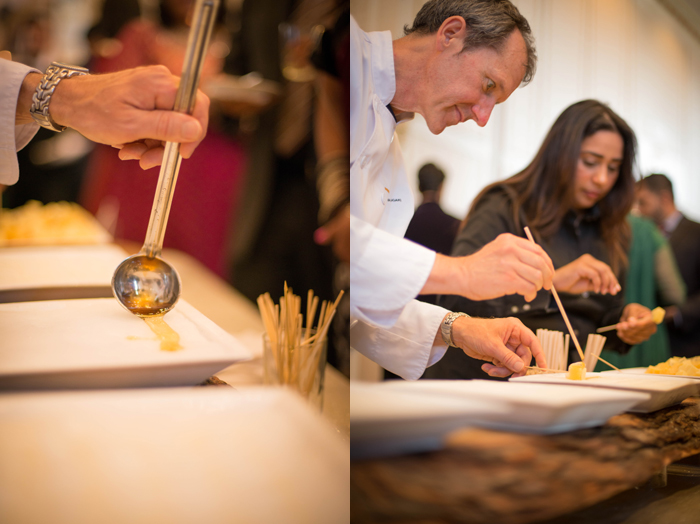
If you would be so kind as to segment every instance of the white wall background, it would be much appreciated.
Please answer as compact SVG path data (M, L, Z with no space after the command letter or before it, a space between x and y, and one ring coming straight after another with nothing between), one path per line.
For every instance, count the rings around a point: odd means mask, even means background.
M442 202L445 209L459 218L464 216L473 198L487 183L510 176L530 162L555 118L571 103L587 98L595 98L607 103L633 127L639 142L638 170L644 175L654 171L666 173L673 182L678 207L691 218L700 221L700 43L656 0L513 0L531 24L539 56L537 75L529 85L516 91L505 103L497 106L485 128L479 128L472 122L449 128L439 136L431 135L420 115L412 122L398 127L409 174L415 173L422 164L432 160L446 171L447 179ZM351 0L351 13L365 31L390 30L394 39L400 38L404 24L410 24L424 0Z

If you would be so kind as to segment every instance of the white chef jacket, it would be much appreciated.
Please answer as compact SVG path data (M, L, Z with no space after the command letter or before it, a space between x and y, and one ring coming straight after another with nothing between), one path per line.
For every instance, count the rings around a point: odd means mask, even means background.
M351 346L386 369L407 379L417 380L427 367L441 359L447 348L445 344L433 346L441 321L449 310L415 300L427 280L435 260L435 252L403 238L414 211L414 202L395 130L396 120L387 106L394 97L396 87L391 32L364 33L351 16L350 164L351 258L350 302L351 310Z
M34 123L15 125L16 109L20 88L27 74L31 72L39 72L38 70L22 64L0 58L0 184L11 185L17 182L19 175L19 169L16 152L23 148L33 137L39 129L39 125Z

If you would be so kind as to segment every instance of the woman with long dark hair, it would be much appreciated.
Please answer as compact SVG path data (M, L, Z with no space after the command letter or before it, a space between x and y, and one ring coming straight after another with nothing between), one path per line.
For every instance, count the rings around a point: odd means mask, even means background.
M606 348L624 353L633 345L644 341L656 331L649 309L639 304L624 304L619 282L623 282L631 234L626 218L634 198L636 138L628 124L606 105L594 100L584 100L569 107L557 118L532 162L523 170L510 178L489 185L476 197L455 241L452 257L473 254L504 232L525 237L524 227L528 226L539 243L551 257L556 271L553 281L579 340L584 346L588 335L603 325L618 324L618 330L607 333ZM481 317L517 317L530 329L542 328L568 332L550 291L541 290L533 302L527 303L520 294L479 302L456 296L442 296L439 304L450 309ZM462 352L448 351L446 357L425 372L432 378L487 378ZM487 372L492 366L485 363L481 368Z

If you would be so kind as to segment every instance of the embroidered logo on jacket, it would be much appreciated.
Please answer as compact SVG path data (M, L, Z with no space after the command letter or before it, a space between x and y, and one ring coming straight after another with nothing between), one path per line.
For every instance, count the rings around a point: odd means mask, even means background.
M385 187L384 189L387 193L382 193L381 198L381 202L384 206L388 202L402 202L402 198L387 198L390 193L389 189Z

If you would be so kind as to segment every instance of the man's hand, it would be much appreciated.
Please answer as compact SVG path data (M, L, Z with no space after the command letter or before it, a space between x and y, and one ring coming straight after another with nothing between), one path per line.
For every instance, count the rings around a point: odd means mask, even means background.
M448 257L438 254L432 271L420 294L458 294L473 300L486 300L512 294L521 294L528 302L534 300L539 289L550 289L555 271L551 260L541 247L515 235L504 233L475 253L464 257Z
M615 295L622 289L610 266L588 254L585 254L572 262L556 270L554 278L554 284L557 291L561 291L573 294L580 294L587 291L603 294L608 294Z
M524 376L533 356L540 367L546 368L547 364L541 345L536 335L516 318L485 319L469 317L458 317L452 325L452 341L470 357L489 362L481 368L492 377L505 377L515 372L514 376Z
M180 152L183 158L189 158L204 137L208 126L209 100L200 90L198 94L192 116L172 111L180 79L173 75L163 66L148 66L108 74L79 76L62 80L58 85L49 106L52 117L58 124L74 128L87 138L96 142L112 145L121 149L119 155L122 160L138 159L143 170L161 164L165 141L181 143Z
M634 345L639 344L645 341L657 331L657 326L652 317L651 310L643 305L635 303L629 303L624 309L620 321L617 325L617 333L619 338L628 344Z

